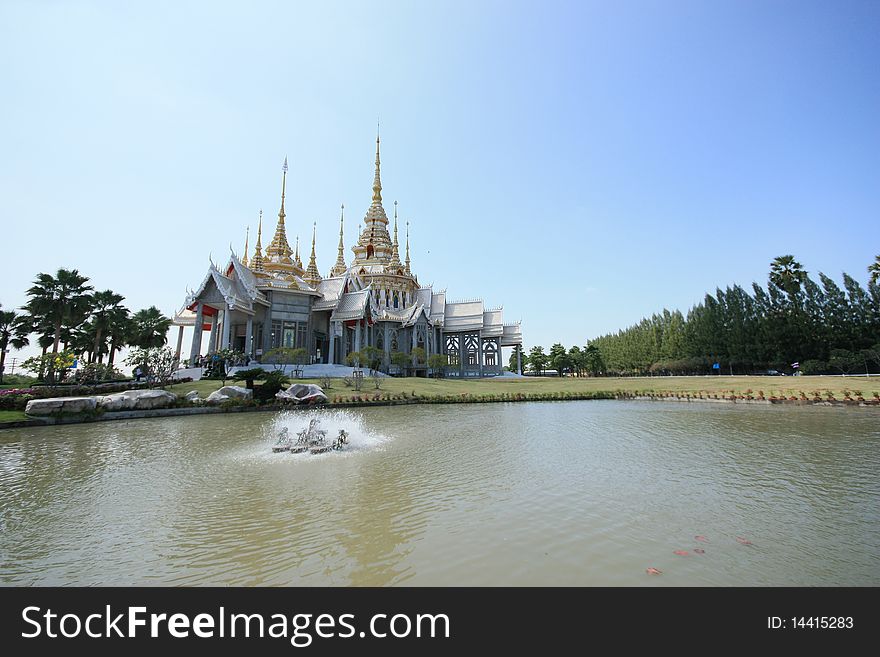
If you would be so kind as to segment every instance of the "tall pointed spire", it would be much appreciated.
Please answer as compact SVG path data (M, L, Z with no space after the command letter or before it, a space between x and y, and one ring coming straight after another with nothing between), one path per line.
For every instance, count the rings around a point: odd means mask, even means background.
M376 155L375 162L375 173L373 187L373 194L372 201L375 203L382 203L381 191L382 189L380 175L380 141L378 127L378 121L377 123Z
M285 157L284 163L282 169L283 172L281 202L275 234L272 241L266 250L267 255L269 258L268 266L278 265L278 269L287 270L291 264L290 260L291 250L287 240L285 222L285 209L286 175L288 168L287 157Z
M405 270L406 274L411 274L410 263L409 233L409 221L407 221L406 226L407 226L406 235L406 247Z
M344 203L341 207L340 226L338 252L337 260L330 272L331 276L339 276L344 275L347 269L345 262L344 253L343 231L344 223Z
M398 202L394 200L394 234L392 244L392 252L390 265L393 267L400 266L398 234Z
M354 266L379 263L386 265L390 262L392 249L391 239L388 229L389 221L382 204L381 183L380 138L377 131L375 167L372 201L364 218L364 226L360 233L357 243L352 247L355 257L352 264Z
M296 239L295 253L294 255L293 262L302 270L302 262L300 258L299 249L299 238L297 234Z
M248 259L249 237L249 225L246 229L246 240L243 253L243 257L241 261L246 267L248 264Z
M310 261L304 277L305 281L314 287L322 280L322 278L318 270L316 263L316 254L315 250L316 238L316 221L313 224L313 234L311 254Z
M256 272L262 272L264 269L264 259L262 251L261 239L262 209L259 213L258 229L258 233L256 242L254 255L250 263L250 267Z

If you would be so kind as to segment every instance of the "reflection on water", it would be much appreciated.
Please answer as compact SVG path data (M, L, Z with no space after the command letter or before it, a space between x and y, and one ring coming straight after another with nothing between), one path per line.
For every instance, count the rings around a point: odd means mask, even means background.
M588 402L418 406L280 414L248 413L17 430L0 432L0 583L24 585L227 584L260 585L449 585L880 585L880 423L874 410ZM352 437L348 451L315 456L271 453L270 447L282 425L294 433L318 415L331 437L344 427ZM646 575L648 566L664 571L660 577Z

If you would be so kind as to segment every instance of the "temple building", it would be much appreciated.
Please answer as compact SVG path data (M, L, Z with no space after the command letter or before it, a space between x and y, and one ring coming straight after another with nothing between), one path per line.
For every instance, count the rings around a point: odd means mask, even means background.
M377 135L372 200L364 218L350 264L346 264L344 244L344 205L340 214L338 253L334 265L323 278L316 263L316 225L312 226L311 253L306 267L300 258L298 239L294 251L288 243L285 207L287 159L283 166L280 209L273 237L263 251L261 211L255 245L249 255L249 234L241 258L233 252L226 266L220 269L212 262L199 288L189 293L182 309L175 315L174 324L180 327L177 348L180 357L184 326L193 327L190 362L221 349L234 349L259 362L271 362L273 348L306 348L312 363L347 364L347 355L370 345L382 352L384 367L390 367L393 352L411 353L417 347L426 354L416 366L416 373L425 373L427 358L436 353L448 355L447 376L494 376L502 373L501 347L514 347L519 355L522 343L520 323L503 323L502 310L485 308L481 300L448 302L446 292L421 285L411 267L408 221L406 227L405 257L401 262L398 234L397 201L394 205L393 234L389 233L389 219L383 206L379 143ZM207 348L203 347L205 331L209 333Z

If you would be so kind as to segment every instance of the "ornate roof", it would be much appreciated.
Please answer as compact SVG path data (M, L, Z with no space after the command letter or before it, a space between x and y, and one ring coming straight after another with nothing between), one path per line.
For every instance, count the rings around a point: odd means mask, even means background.
M501 346L509 346L522 345L522 338L521 325L520 321L515 323L505 324L503 326L503 331L501 339Z
M340 296L337 306L331 317L331 321L343 321L363 318L370 301L370 289L369 287L359 291L344 293Z
M320 299L315 302L313 309L317 311L335 309L338 303L346 280L345 276L325 278L318 284L317 291L322 295Z
M445 290L437 293L432 293L432 297L430 307L430 315L432 322L440 321L442 325L445 317L446 294Z
M449 331L454 331L477 330L482 328L483 324L483 302L479 300L462 302L446 303L445 308L444 330Z
M502 309L483 310L483 320L482 335L485 337L497 337L502 335L503 331L503 324Z

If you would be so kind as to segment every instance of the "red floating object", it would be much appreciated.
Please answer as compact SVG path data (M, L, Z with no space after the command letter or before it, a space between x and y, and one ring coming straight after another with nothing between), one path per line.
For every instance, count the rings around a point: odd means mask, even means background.
M694 553L699 554L705 554L705 550L701 548L695 548L693 551Z
M745 538L741 537L736 537L737 542L743 545L752 545L751 541Z
M709 542L707 538L705 536L701 535L697 535L694 539L700 542L708 543Z
M676 550L675 549L674 554L681 556L686 556L690 553L686 550Z
M663 572L656 568L652 567L648 567L645 572L650 575L658 575L663 574L661 573Z

